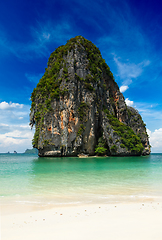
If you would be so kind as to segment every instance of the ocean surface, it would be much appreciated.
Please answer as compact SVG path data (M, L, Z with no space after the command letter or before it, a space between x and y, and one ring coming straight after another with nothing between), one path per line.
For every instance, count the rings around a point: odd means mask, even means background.
M0 203L3 204L25 204L42 205L71 204L94 203L102 202L103 203L108 203L134 201L154 200L162 198L162 154L151 154L150 156L136 157L107 157L71 158L40 158L36 155L18 154L0 154Z

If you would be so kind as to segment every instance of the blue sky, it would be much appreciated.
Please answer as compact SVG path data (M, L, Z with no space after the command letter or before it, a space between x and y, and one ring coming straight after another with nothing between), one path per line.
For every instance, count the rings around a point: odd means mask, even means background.
M61 0L57 1L51 0L38 1L34 0L26 0L22 1L18 0L6 0L1 3L0 12L0 78L1 82L0 93L0 152L16 151L23 152L28 148L32 147L31 142L34 131L29 128L30 98L31 94L34 88L44 73L47 62L50 55L58 46L65 44L67 40L78 35L81 35L94 43L100 50L103 57L113 73L115 79L124 95L127 104L136 108L140 113L147 127L152 147L152 152L162 152L162 47L161 41L162 37L162 16L161 12L162 4L161 0L121 0L85 0Z

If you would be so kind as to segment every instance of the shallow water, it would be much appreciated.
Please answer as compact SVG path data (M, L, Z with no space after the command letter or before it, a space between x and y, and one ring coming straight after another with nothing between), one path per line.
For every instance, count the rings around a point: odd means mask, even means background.
M34 204L39 204L43 205L52 204L75 204L79 203L100 202L106 203L126 201L137 201L141 199L153 199L162 197L162 154L151 154L150 156L140 157L93 157L82 159L84 158L40 158L35 155L19 154L0 154L0 198L1 204L11 203Z

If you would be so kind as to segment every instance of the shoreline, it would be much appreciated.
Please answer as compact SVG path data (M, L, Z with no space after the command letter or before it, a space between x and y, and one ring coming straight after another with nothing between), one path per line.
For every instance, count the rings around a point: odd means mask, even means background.
M37 239L42 240L46 239L50 240L54 239L61 240L65 239L68 240L79 240L83 239L87 240L91 239L96 240L102 239L103 240L109 239L113 240L137 240L135 239L143 240L162 239L162 230L161 226L162 212L162 202L156 201L155 200L151 202L150 201L134 203L129 202L127 203L111 203L105 204L101 203L65 206L56 206L49 209L47 208L38 209L34 208L29 211L27 208L25 212L15 208L15 211L11 213L1 215L1 240L21 240L19 239L28 240L26 239L35 240Z
M137 204L141 203L145 204L155 202L162 202L162 197L158 195L156 196L148 196L144 195L139 196L135 195L122 195L124 196L115 195L111 196L105 196L98 198L91 198L91 197L79 199L78 197L76 198L72 198L68 199L67 196L65 198L59 199L56 200L54 195L52 198L47 198L44 196L43 198L39 199L28 198L24 196L21 198L1 198L0 204L1 212L1 216L6 215L29 212L36 211L40 211L47 210L55 208L61 208L76 207L87 206L104 205L102 206L109 205L117 204L122 205Z

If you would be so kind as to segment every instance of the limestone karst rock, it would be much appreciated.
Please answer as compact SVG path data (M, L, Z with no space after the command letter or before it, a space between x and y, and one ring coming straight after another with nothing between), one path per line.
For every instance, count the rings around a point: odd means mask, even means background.
M117 155L121 156L132 155L146 155L150 153L150 148L145 126L139 113L133 108L127 106L124 99L123 95L120 91L108 66L103 59L99 50L94 44L81 36L77 36L67 42L67 44L56 49L51 55L48 61L48 66L43 77L42 77L31 95L32 105L31 104L30 123L31 126L35 125L35 134L33 140L33 147L37 148L39 152L39 156L76 156L81 153L92 155L96 154L101 155Z

